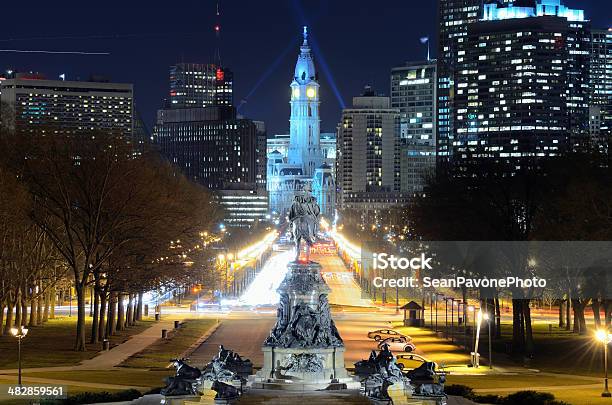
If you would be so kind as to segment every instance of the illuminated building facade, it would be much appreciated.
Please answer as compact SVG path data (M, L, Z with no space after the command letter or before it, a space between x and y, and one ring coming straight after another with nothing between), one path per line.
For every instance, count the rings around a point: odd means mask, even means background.
M157 121L154 131L154 137L163 155L172 163L181 169L186 176L212 190L229 188L234 184L255 184L257 172L257 126L250 120L237 118L234 107L224 106L212 106L204 108L158 110Z
M588 144L589 54L589 26L581 10L571 10L560 5L558 0L525 1L531 6L501 6L494 3L485 5L483 21L470 24L459 51L455 74L455 87L453 123L455 138L452 144L454 164L463 171L487 158L507 164L514 170L518 170L533 158L556 156L565 152L582 148Z
M355 211L361 213L362 218L375 216L384 210L401 205L404 197L400 191L400 113L398 109L390 107L390 98L376 95L367 87L363 96L353 98L353 106L343 110L341 122L338 127L336 175L338 208L344 212Z
M336 133L320 133L320 145L324 164L329 165L335 171L336 151ZM267 139L267 154L278 152L286 159L288 155L290 136L289 134L281 134Z
M233 104L233 71L215 64L178 63L170 68L170 93L165 109L159 110L153 138L159 144L161 153L189 178L214 191L216 198L225 211L224 222L229 226L245 227L266 219L268 208L266 189L266 132L264 123L238 117Z
M591 96L590 124L591 136L598 145L607 149L612 133L612 29L606 30L592 30L591 39L591 55L590 74Z
M189 108L204 107L212 105L233 105L233 73L228 69L219 67L214 64L178 63L170 68L170 90L167 108Z
M274 138L275 142L269 143L268 148L275 143L283 151L273 150L268 153L267 178L267 188L269 195L271 216L284 218L287 214L296 193L300 192L306 184L310 185L321 207L323 216L332 217L334 213L335 200L333 178L330 174L331 168L325 162L321 142L319 108L320 104L318 79L310 46L308 42L308 29L304 26L303 39L290 88L291 92L290 105L291 109L289 137L283 136Z
M134 126L133 86L129 84L87 81L46 80L41 76L21 75L0 81L0 101L9 106L8 112L13 116L8 119L3 116L3 121L10 123L17 132L34 132L41 128L58 133L82 133L88 130L105 132L127 137L132 137Z
M425 61L421 62L410 62L402 66L393 68L391 72L391 107L400 110L400 140L401 192L416 193L422 191L427 177L435 170L436 156L436 135L437 117L436 110L437 88L437 61Z
M454 140L453 116L455 88L455 76L457 64L462 62L463 58L458 55L459 51L465 40L468 25L479 20L481 14L482 0L438 0L438 59L437 120L437 157L442 161L448 160L452 153L452 144Z

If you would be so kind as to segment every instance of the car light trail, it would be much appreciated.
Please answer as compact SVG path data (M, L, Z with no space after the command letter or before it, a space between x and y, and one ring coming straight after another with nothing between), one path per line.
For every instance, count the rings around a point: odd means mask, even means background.
M271 257L239 300L239 305L248 305L252 306L261 305L273 305L278 303L280 298L276 290L278 289L288 270L287 265L292 259L294 255L293 251L285 251Z

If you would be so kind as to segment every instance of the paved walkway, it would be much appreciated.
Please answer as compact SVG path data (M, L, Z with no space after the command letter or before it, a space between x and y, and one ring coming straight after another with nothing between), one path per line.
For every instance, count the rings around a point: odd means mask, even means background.
M120 364L128 358L141 351L161 338L161 333L162 329L172 330L175 322L162 320L138 334L131 337L123 343L114 347L110 351L102 352L97 356L91 359L85 360L73 369L77 370L95 370L108 369L116 366Z
M127 340L108 351L104 351L92 359L84 360L79 365L70 366L27 368L23 369L23 373L32 372L42 372L86 370L107 370L119 365L128 358L141 351L155 342L161 337L161 330L166 329L171 330L173 327L173 321L164 321L162 320L138 334L132 336ZM0 375L5 374L17 373L18 369L5 369L0 371Z

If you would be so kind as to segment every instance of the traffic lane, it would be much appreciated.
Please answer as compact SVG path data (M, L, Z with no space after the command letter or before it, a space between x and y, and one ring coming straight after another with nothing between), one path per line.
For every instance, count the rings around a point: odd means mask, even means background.
M345 345L345 365L350 368L354 367L354 363L363 359L367 359L372 350L377 350L377 342L367 337L368 332L375 330L392 328L391 321L397 320L395 316L374 310L375 312L354 313L346 314L334 314L333 318Z
M323 278L331 290L329 297L329 302L336 305L369 307L372 306L371 300L363 297L361 289L354 279L353 275L346 267L340 258L336 255L314 255L312 259L321 264L322 268Z
M192 353L190 357L190 362L195 365L201 367L210 362L215 355L219 352L219 346L222 345L227 349L233 350L243 357L251 360L255 367L261 367L263 363L263 358L262 345L274 324L276 318L270 317L260 317L253 319L235 318L229 317L223 320L215 332Z

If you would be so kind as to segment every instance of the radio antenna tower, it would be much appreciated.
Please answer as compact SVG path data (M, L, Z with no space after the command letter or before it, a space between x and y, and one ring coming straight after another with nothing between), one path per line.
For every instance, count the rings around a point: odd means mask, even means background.
M217 67L221 68L221 57L220 53L221 39L221 21L220 4L220 0L217 0L216 7L216 20L214 28L216 37L216 46L215 51L214 62Z

